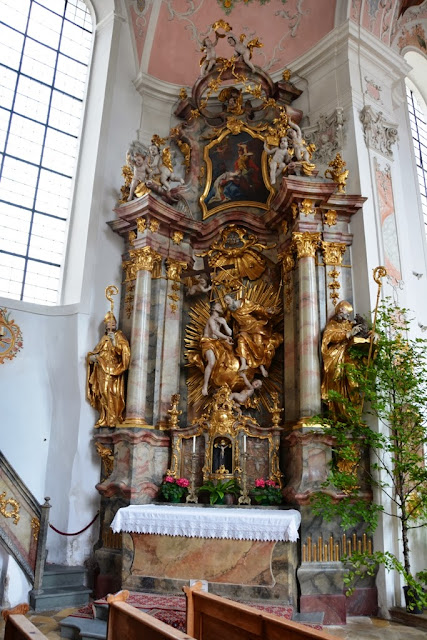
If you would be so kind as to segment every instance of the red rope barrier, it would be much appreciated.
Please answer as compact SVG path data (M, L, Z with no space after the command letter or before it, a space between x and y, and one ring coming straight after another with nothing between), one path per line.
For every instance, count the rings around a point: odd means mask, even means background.
M49 523L49 527L55 531L57 533L64 536L73 536L78 535L82 533L88 529L96 520L99 515L99 511L98 510L93 519L88 525L79 531L74 533L69 533L63 532L54 527L51 523Z

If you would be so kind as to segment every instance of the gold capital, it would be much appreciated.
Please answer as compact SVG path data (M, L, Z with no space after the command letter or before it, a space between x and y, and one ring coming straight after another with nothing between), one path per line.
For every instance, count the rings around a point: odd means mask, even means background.
M151 246L147 246L142 248L129 251L129 255L134 268L135 272L142 270L153 272L157 272L159 270L161 262L161 255L154 251Z
M321 248L323 255L323 260L325 265L338 266L342 265L342 259L347 247L347 245L343 243L333 242L321 241Z
M146 229L146 219L141 217L138 217L136 221L137 225L137 229L138 233L143 233Z
M181 278L182 269L184 271L187 267L187 262L179 261L169 258L166 261L167 270L166 273L167 279L172 280L179 282Z
M318 232L294 232L292 235L293 243L297 253L297 258L300 259L306 257L310 257L315 258L316 250L319 244L321 234Z

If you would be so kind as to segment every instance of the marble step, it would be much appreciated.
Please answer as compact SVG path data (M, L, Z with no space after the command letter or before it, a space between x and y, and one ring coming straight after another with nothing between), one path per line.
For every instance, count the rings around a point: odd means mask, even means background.
M316 624L321 625L323 624L324 612L294 612L291 620L300 623Z
M30 605L33 610L37 612L51 610L62 609L68 607L80 607L88 603L91 592L92 590L82 585L78 586L69 586L45 588L39 593L34 592L30 592Z
M80 586L84 584L86 573L85 567L79 566L66 566L55 564L46 564L43 576L43 589L47 588L71 586Z
M107 623L105 620L80 618L69 616L60 621L60 634L62 638L66 638L70 640L87 640L91 639L100 640L105 640L107 633Z

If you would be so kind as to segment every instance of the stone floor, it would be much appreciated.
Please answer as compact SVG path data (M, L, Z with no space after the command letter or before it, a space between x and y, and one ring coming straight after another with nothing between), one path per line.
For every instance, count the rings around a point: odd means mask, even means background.
M427 640L427 630L419 629L377 618L357 617L350 617L345 626L328 626L324 629L331 634L343 640ZM60 640L60 632L59 621L75 612L76 609L69 608L58 611L49 611L41 613L30 613L26 615L40 631L50 640ZM0 617L0 638L4 638L4 621Z

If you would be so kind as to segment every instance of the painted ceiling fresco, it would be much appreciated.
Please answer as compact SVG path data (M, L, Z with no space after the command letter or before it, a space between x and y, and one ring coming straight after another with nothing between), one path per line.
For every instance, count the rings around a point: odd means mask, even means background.
M336 12L341 21L348 18L368 31L388 46L400 52L407 47L415 47L427 54L424 28L427 17L427 0L419 4L420 0L337 0L347 5L343 9L333 0L127 0L128 15L133 28L135 54L139 70L160 80L184 86L191 85L198 74L202 40L209 32L209 26L222 17L232 25L234 34L259 38L263 45L254 51L254 63L270 73L282 70L311 48L336 26ZM225 40L218 43L217 52L219 56L230 57L229 47Z

